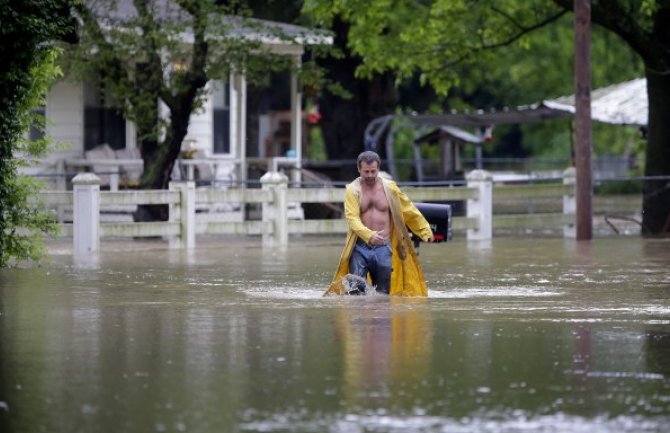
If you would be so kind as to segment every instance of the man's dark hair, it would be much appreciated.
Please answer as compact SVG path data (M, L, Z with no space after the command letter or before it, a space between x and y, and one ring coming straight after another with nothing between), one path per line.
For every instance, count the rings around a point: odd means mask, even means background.
M381 167L381 160L379 156L376 152L372 151L365 151L360 154L359 155L357 159L357 166L360 168L362 162L364 162L368 164L372 164L373 162L377 162L378 164L378 168Z

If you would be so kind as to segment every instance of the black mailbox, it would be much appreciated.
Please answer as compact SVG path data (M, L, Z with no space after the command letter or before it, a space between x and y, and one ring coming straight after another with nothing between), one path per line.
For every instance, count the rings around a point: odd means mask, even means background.
M415 203L416 207L426 219L429 224L434 236L435 242L445 242L452 239L453 235L452 228L452 208L450 204L427 203Z

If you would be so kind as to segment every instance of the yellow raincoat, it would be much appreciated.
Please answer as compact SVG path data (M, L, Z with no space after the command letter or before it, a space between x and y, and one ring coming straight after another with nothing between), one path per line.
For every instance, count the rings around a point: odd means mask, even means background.
M390 286L390 295L403 296L427 296L427 289L420 263L408 231L407 227L422 239L427 240L432 234L429 224L420 212L406 195L400 190L395 182L380 177L390 210L392 227L391 234L391 244L393 248L391 281ZM360 216L361 178L358 178L346 186L344 206L345 214L349 228L344 249L334 277L324 295L338 295L345 294L345 288L341 278L349 273L349 261L356 242L359 238L368 243L375 232L367 228L362 222Z

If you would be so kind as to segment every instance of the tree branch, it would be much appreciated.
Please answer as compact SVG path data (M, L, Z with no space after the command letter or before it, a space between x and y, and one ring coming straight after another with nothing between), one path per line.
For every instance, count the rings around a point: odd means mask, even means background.
M491 51L503 47L508 46L517 41L525 35L556 21L570 11L563 10L540 21L530 26L524 26L511 16L501 10L494 8L494 11L510 21L519 31L511 35L507 38L498 42L489 44L483 42L476 46L466 48L463 53L456 58L445 62L438 68L427 70L431 72L442 70L456 66L464 62L478 53L486 51ZM431 51L438 51L441 47Z
M127 71L122 61L116 53L112 44L107 41L97 19L82 2L75 5L75 9L80 16L86 28L91 35L94 42L97 46L98 50L106 54L102 59L101 69L104 68L106 74L111 75L116 82L120 82L124 86L131 87L131 81Z
M201 2L195 2L191 0L177 0L178 5L191 15L192 19L191 25L194 39L192 46L192 57L188 69L178 78L187 89L182 95L182 103L192 104L196 93L207 84L206 68L209 49L209 44L206 39L208 24L207 9L203 8Z
M148 9L148 0L133 0L133 3L138 13L142 34L141 41L147 60L148 66L147 70L152 71L163 71L163 65L161 59L160 49L155 42L155 36L158 29L152 13ZM150 82L141 84L144 86L153 89L155 94L158 94L165 103L169 107L175 103L167 89L162 74L156 77L157 73L152 73L149 78Z
M645 31L635 19L633 11L626 10L623 4L617 0L601 0L597 2L592 2L591 9L591 21L615 33L630 45L630 47L642 57L646 63L650 61L654 62L658 52L658 48L650 36L649 32ZM553 0L554 3L568 10L572 11L574 4L574 0Z
M482 44L481 48L475 50L475 52L494 49L510 45L518 40L525 35L543 27L559 19L567 13L567 10L563 10L536 23L530 26L524 26L519 23L510 16L497 8L492 8L494 12L498 13L511 22L515 27L519 29L517 33L512 35L505 40L494 44Z

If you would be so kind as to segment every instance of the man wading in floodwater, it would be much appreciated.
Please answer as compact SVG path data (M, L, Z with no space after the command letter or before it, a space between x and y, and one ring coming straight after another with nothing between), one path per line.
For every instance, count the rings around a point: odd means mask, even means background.
M398 187L395 182L379 177L381 161L376 152L366 151L359 155L357 165L360 177L347 185L344 203L345 215L349 228L345 246L334 279L325 294L365 294L365 287L360 283L348 289L343 282L343 277L350 274L365 278L369 275L371 281L379 293L404 296L427 296L427 289L422 270L407 227L425 242L432 242L434 237L427 221L410 200Z

